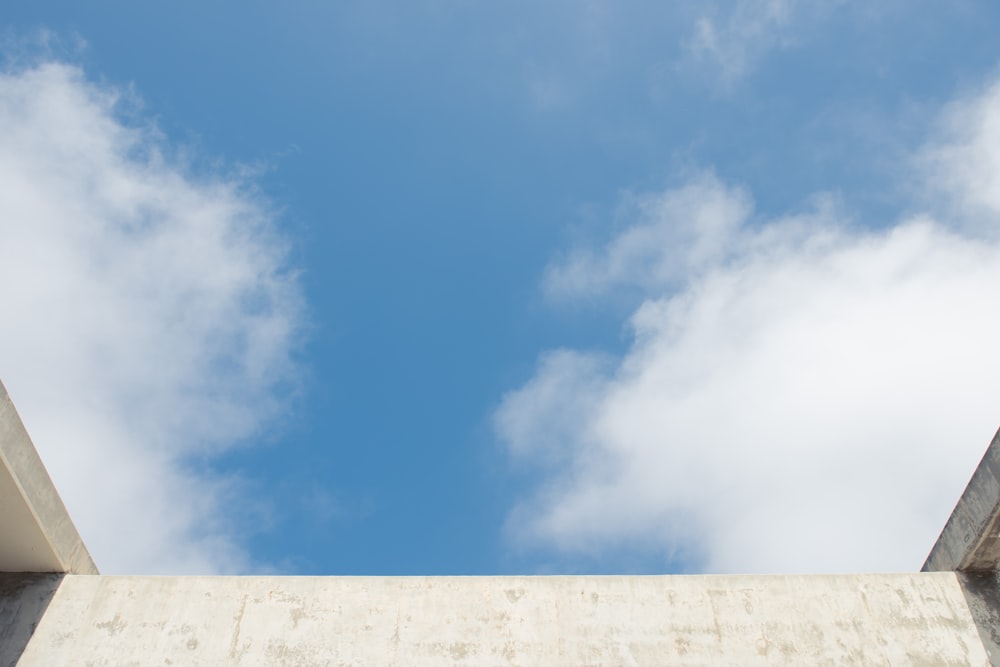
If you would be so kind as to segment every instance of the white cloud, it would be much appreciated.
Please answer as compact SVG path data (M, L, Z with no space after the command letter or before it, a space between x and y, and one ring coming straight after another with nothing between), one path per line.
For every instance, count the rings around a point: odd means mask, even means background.
M276 413L295 372L289 356L301 324L302 301L295 277L286 270L286 246L274 227L274 214L247 185L234 178L197 176L169 152L154 128L123 123L128 98L121 90L87 81L80 69L57 62L0 73L0 269L0 373L98 566L105 572L225 572L251 566L220 514L223 499L234 492L231 481L193 472L191 463L255 435Z
M550 294L565 297L599 294L625 285L641 289L644 297L627 324L634 337L627 352L617 361L567 349L544 358L530 382L506 396L496 416L497 431L518 459L540 463L544 481L509 517L514 536L527 545L590 554L628 543L708 571L826 571L915 570L921 564L1000 421L1000 349L995 342L1000 316L992 305L1000 291L1000 241L995 233L983 233L1000 200L1000 147L992 134L1000 116L1000 96L992 89L955 107L947 123L966 118L951 144L935 143L924 176L977 214L980 224L950 224L928 215L910 217L887 229L863 229L822 205L809 215L777 220L754 219L749 195L707 176L674 190L637 199L635 222L598 252L577 252L551 268L546 278ZM970 155L980 169L952 170Z
M947 108L938 136L920 153L919 166L932 175L928 184L932 193L945 196L947 213L959 218L975 232L996 235L1000 214L1000 82L994 82L987 87L953 103Z

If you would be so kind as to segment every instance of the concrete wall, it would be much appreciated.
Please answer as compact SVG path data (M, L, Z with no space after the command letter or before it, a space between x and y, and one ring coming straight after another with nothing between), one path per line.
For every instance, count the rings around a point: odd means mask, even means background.
M59 585L64 575L56 574L0 574L0 667L10 667L16 663L30 639Z
M19 664L27 666L78 665L545 665L986 665L990 663L956 573L926 573L899 575L774 576L445 577L130 577L65 575L37 625Z

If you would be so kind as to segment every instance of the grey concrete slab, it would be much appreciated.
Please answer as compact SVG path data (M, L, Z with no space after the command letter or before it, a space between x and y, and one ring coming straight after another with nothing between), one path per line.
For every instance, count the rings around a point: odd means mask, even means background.
M63 577L61 574L7 573L0 575L0 667L12 667L17 664Z
M996 572L985 572L967 573L959 572L958 577L974 620L979 630L981 639L988 653L992 658L995 664L1000 664L1000 581Z
M0 572L52 572L97 573L97 569L69 516L14 407L4 386L0 382L0 510Z
M470 665L574 666L675 665L989 665L989 659L956 572L922 574L803 576L316 577L65 577L18 663L24 667L63 665L296 665Z

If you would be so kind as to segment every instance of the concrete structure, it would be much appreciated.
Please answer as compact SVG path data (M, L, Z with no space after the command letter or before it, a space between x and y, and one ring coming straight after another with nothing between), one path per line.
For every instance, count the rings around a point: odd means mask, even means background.
M1000 599L996 572L998 507L1000 503L1000 437L995 439L920 573L818 576L312 577L126 577L98 575L35 453L5 393L0 385L0 606L0 666L13 665L658 665L1000 665Z
M54 487L4 387L0 383L0 572L58 572L80 574L96 574L97 570Z

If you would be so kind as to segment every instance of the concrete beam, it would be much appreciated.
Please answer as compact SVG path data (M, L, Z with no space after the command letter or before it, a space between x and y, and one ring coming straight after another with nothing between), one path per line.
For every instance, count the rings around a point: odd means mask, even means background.
M16 411L4 386L0 382L0 509L0 572L32 572L96 574L97 568L69 516Z
M725 665L990 665L990 660L956 572L882 575L439 577L64 577L16 664L20 667L60 665L297 665L530 666Z
M923 566L922 571L958 571L978 573L997 571L1000 567L1000 432L998 430Z

